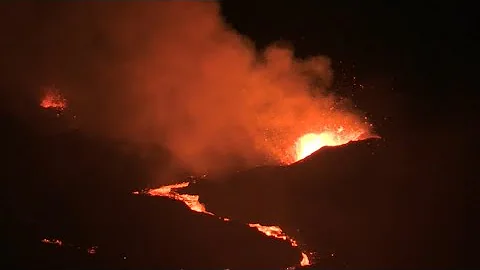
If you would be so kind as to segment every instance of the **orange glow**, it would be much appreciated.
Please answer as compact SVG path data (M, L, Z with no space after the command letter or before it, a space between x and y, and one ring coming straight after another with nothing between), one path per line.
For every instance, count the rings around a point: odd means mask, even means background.
M288 240L288 238L283 232L281 228L277 226L266 226L259 224L248 224L249 227L255 228L259 231L268 236L284 240ZM297 246L296 242L293 242L292 246Z
M363 133L361 132L351 132L349 133L345 132L343 128L339 128L336 132L309 133L308 133L297 139L295 146L295 161L301 160L310 155L321 148L325 146L336 146L345 144L349 142L358 140Z
M41 240L42 243L51 245L55 245L61 247L67 247L74 248L79 250L84 249L80 247L75 245L69 244L68 243L66 244L62 241L58 239L49 239L45 238ZM92 255L96 254L96 252L98 247L97 246L93 246L91 247L85 249L85 250L88 254Z
M207 211L205 205L199 201L199 195L181 194L175 191L184 188L188 186L190 182L183 182L181 183L165 186L155 189L151 189L142 193L152 196L158 196L167 197L175 200L182 201L186 205L193 211L203 213L209 215L216 216L211 212ZM298 247L298 243L292 238L285 234L281 228L277 226L267 226L256 223L247 224L249 227L257 229L260 232L269 237L273 237L284 241L288 241L292 247ZM305 266L310 265L310 261L308 257L305 252L301 252L302 257L300 263L301 266ZM230 219L222 217L218 219L228 222ZM134 194L141 194L138 192L134 192Z
M96 252L97 247L96 246L92 246L94 247L91 247L87 249L87 253L92 255L97 253Z
M42 240L41 242L46 244L50 244L60 246L64 245L62 244L64 243L60 240L56 239L45 239L47 238L43 239Z
M177 189L186 188L189 184L189 182L182 182L184 183L175 184L171 185L163 186L159 188L150 190L146 193L152 196L158 196L167 197L176 200L181 201L189 207L193 211L203 213L210 215L215 215L212 213L207 211L203 204L199 202L199 195L180 194L174 191Z
M47 89L45 94L41 101L40 106L47 109L47 108L51 108L63 111L67 106L67 100L63 97L58 89L51 88L53 89Z
M310 265L310 261L307 255L303 252L302 253L302 259L300 263L301 266L306 266Z
M316 133L309 133L304 135L298 139L296 147L296 160L300 160L310 155L322 147L327 146L333 146L339 144L335 140L334 136L332 134L328 133L314 134Z

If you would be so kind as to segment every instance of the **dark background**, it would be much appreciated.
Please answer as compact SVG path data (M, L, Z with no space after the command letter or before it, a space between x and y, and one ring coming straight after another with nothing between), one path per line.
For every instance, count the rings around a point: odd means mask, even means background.
M473 267L479 263L475 261L476 243L474 238L476 202L475 198L476 162L475 144L477 133L475 109L478 103L476 89L476 48L473 40L476 33L476 14L473 7L450 3L429 5L414 4L398 6L379 4L370 6L359 4L341 6L319 1L250 3L229 1L221 3L222 13L233 28L250 37L260 49L279 40L291 44L299 57L321 54L331 57L335 73L334 91L352 99L359 109L367 113L382 141L380 158L367 160L378 163L367 167L378 173L374 180L367 179L368 173L353 166L349 170L332 163L331 179L346 171L344 182L326 187L287 189L289 184L275 183L299 203L280 200L288 212L296 212L304 203L301 198L308 194L316 198L311 203L323 207L322 200L328 193L320 188L331 191L330 198L334 205L343 205L338 215L352 216L352 220L368 219L376 226L366 228L348 227L353 236L364 234L368 242L369 231L382 229L377 221L385 216L376 216L383 204L394 200L393 218L384 229L392 234L392 244L375 260L371 257L359 258L352 254L363 247L374 252L383 250L377 245L357 242L339 234L330 234L332 246L344 242L346 247L340 253L340 269L347 263L352 267L425 267L448 268ZM193 217L179 204L135 201L126 195L132 190L149 185L148 164L157 164L151 156L123 155L114 143L90 138L78 133L61 134L54 137L39 136L6 109L2 113L4 152L2 214L8 229L5 237L14 265L32 266L25 261L48 265L61 256L65 259L65 265L126 266L118 254L125 252L132 256L130 268L136 268L142 261L146 267L156 266L148 261L158 257L157 248L175 258L162 266L178 266L178 262L209 267L219 265L205 263L206 254L225 249L224 247L203 250L203 242L223 242L227 235L234 235L238 241L231 244L240 257L226 259L227 265L233 261L243 268L241 250L247 250L241 229L224 229L223 225ZM59 255L58 250L43 250L37 239L46 235L59 236L85 241L85 246L91 244L88 237L109 247L111 254L93 263L78 255ZM302 178L307 184L321 169L312 166L293 171L287 178ZM315 231L324 217L311 214L297 217ZM4 88L14 85L22 85L22 73L6 79ZM46 123L59 122L53 113L41 112L39 118ZM259 176L259 187L277 177L276 172ZM361 166L363 147L347 159ZM168 244L136 241L151 237L157 239L169 238ZM155 211L169 213L169 219L144 214ZM197 241L191 250L186 251L180 247L190 244L193 237ZM273 244L251 241L260 249ZM278 247L279 253L292 255L285 247ZM324 243L321 238L312 242L317 248ZM407 227L411 229L411 234L398 233ZM358 205L363 206L358 218L355 214ZM235 191L251 188L240 184ZM100 225L93 221L108 216ZM207 234L213 235L214 240L201 238ZM260 189L261 197L272 193ZM376 199L362 205L367 197ZM390 195L388 199L380 198L383 193ZM79 180L64 183L65 178ZM148 256L141 250L153 250ZM362 178L362 187L355 177ZM177 249L191 255L179 254ZM160 227L170 230L161 233ZM384 175L398 175L390 179ZM132 183L130 179L142 179ZM252 263L260 258L252 257ZM177 243L179 234L183 239ZM270 254L273 261L277 256Z
M224 1L221 7L228 22L237 30L253 39L259 49L277 40L283 40L293 45L296 54L301 57L318 54L328 55L333 60L336 79L348 86L340 90L346 95L352 95L356 104L376 120L376 127L381 128L385 125L389 125L388 129L403 130L421 129L425 130L436 127L448 128L452 125L468 126L472 118L474 98L476 94L475 87L470 83L474 81L475 46L473 42L476 26L475 13L471 7L460 3L427 5L428 4L356 4L344 5L309 1L271 4L270 2L243 4ZM369 89L362 91L353 85L354 75L358 84L364 84Z

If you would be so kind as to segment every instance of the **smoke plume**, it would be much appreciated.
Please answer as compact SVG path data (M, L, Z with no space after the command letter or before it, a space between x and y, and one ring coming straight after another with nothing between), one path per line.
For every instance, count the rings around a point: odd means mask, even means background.
M166 1L138 2L71 2L47 3L16 3L4 4L2 31L8 38L1 51L8 55L2 72L11 79L9 87L18 86L28 90L14 92L38 98L42 84L54 83L69 101L70 110L75 112L81 129L93 134L136 142L147 142L163 145L170 150L176 163L196 172L227 170L236 164L251 166L267 160L281 162L286 160L296 139L307 132L320 132L339 129L356 134L367 131L368 127L363 118L340 106L337 99L326 91L333 79L328 57L318 56L307 59L296 59L291 48L274 44L260 52L256 51L252 42L225 24L216 2L188 2Z

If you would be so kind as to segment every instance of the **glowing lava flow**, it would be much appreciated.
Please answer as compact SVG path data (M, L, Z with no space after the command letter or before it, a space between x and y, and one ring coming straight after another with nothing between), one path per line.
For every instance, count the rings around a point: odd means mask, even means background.
M158 196L167 197L176 200L181 201L187 205L192 211L203 213L210 215L215 216L214 214L206 210L205 205L199 202L199 195L181 194L174 190L181 189L186 187L191 183L187 182L181 183L170 185L159 187L161 188L147 190L143 193L153 196ZM280 227L276 226L267 226L259 224L246 224L250 227L256 229L267 236L287 241L294 247L298 247L298 243L293 239L285 234ZM311 264L310 260L305 252L301 252L302 258L300 262L300 266L306 266ZM227 218L219 218L225 221L231 221ZM134 192L134 194L139 194L139 192Z
M182 183L165 186L147 191L147 195L148 194L152 196L161 196L166 197L184 202L192 211L204 213L210 215L215 215L212 213L207 211L203 204L199 202L199 195L180 194L174 191L176 189L186 188L189 184L189 182L184 182Z
M66 246L77 249L82 249L78 246L77 246L70 244L65 245L64 242L58 239L49 239L45 238L40 241L45 244L53 245L61 247ZM93 247L86 248L86 252L91 255L92 255L96 254L98 246L91 246Z

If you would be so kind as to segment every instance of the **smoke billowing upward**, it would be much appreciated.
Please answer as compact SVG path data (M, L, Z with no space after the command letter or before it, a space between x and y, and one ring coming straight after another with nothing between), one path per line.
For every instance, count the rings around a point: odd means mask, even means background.
M43 83L55 83L69 101L69 105L76 114L83 130L96 134L139 142L151 142L165 145L173 154L177 162L196 172L225 170L240 162L246 165L253 165L265 160L285 161L295 140L304 133L337 130L356 136L369 129L363 118L341 108L336 99L326 92L333 78L328 58L320 56L304 60L295 59L291 48L273 45L261 52L255 51L252 41L234 31L223 22L218 4L213 2L159 2L148 2L16 4L6 5L2 32L11 37L1 50L11 55L7 58L12 64L2 73L29 83L27 92L16 92L33 96L38 95Z

